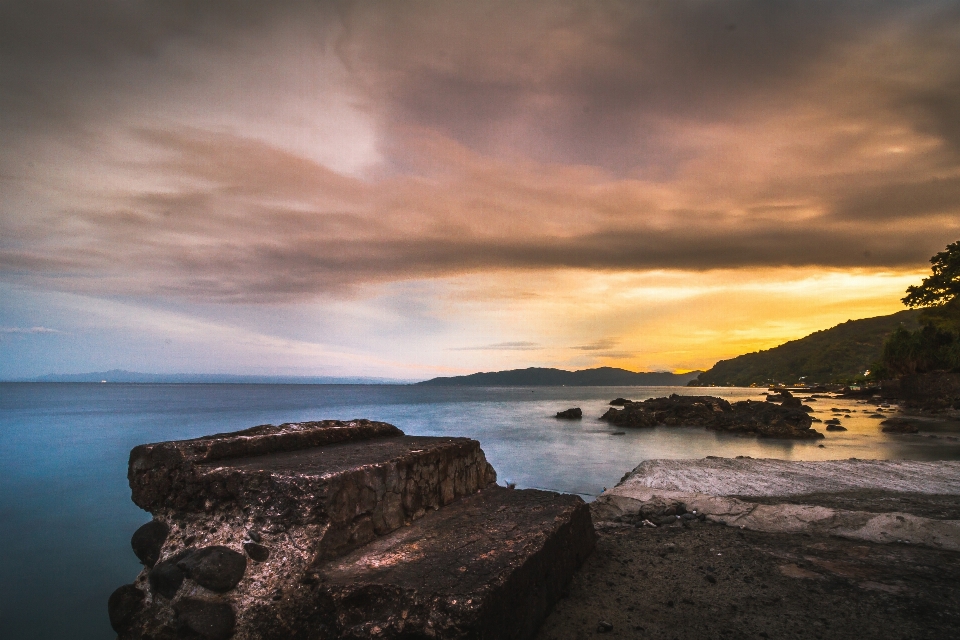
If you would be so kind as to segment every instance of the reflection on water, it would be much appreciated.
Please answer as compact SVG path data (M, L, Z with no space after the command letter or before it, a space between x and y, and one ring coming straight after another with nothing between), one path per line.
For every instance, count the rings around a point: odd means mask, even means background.
M0 624L5 638L113 638L106 619L105 600L114 587L131 580L140 569L129 547L129 535L149 517L130 502L126 478L127 455L136 444L204 435L266 423L362 417L390 422L414 435L463 435L478 439L502 482L583 494L588 499L617 482L622 475L644 459L743 455L803 460L849 458L960 459L960 441L951 439L954 423L929 423L915 436L882 434L878 419L867 417L873 406L842 400L820 399L811 405L822 420L832 416L831 408L850 409L850 417L840 418L849 431L826 433L826 440L797 442L722 435L700 429L672 428L627 431L623 436L612 436L613 429L597 419L608 407L609 400L619 396L637 400L676 393L720 395L730 400L760 398L762 390L631 387L462 388L260 385L0 384L0 518L6 531L0 582ZM552 417L557 411L575 406L583 408L584 420L560 421Z

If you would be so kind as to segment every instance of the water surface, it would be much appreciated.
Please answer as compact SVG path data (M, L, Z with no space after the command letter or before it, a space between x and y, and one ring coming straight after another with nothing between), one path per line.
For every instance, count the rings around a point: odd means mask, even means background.
M309 420L365 418L393 423L410 435L459 435L477 438L504 483L578 493L589 500L644 459L744 455L802 460L848 458L960 459L960 441L954 440L951 425L933 425L917 437L881 434L877 419L868 417L868 406L849 401L821 399L815 404L819 418L831 417L830 408L848 408L856 412L843 420L848 432L828 433L825 441L795 442L723 435L692 428L655 428L613 436L608 424L596 420L616 396L639 400L671 393L696 394L708 391L683 388L627 387L444 388L440 387L335 385L75 384L0 383L0 515L4 536L0 560L0 628L5 639L112 639L105 602L113 589L132 580L140 568L128 545L131 533L150 516L131 503L125 467L130 449L140 443L194 437L262 424ZM711 389L710 393L730 399L760 398L761 389ZM558 421L552 417L557 411L575 406L583 408L583 421Z

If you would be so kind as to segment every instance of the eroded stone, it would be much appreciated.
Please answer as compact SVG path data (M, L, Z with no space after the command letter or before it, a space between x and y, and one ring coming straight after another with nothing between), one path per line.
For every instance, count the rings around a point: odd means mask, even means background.
M243 545L244 550L251 559L258 562L264 562L269 559L270 553L270 549L263 545L253 542L245 542Z
M155 565L148 573L148 582L153 593L158 594L168 599L172 599L180 588L185 577L184 573L177 565L180 558L176 557L161 562Z
M187 554L177 563L177 567L189 578L198 584L215 592L222 593L233 589L241 580L246 569L246 559L243 554L223 546L211 546L193 551Z
M159 558L161 549L170 531L166 524L157 520L153 520L136 529L131 539L131 545L136 556L147 567L153 567Z
M136 616L140 613L144 605L145 596L144 592L131 583L120 587L111 594L108 601L108 614L110 623L113 629L119 633L125 632L132 626Z

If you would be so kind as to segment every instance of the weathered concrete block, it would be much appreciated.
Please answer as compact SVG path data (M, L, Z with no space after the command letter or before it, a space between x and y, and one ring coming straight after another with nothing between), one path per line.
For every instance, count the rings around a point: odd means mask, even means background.
M121 639L169 639L183 637L218 639L292 638L315 639L379 636L374 627L407 637L527 638L559 594L559 589L593 547L593 532L588 510L579 498L537 491L506 491L493 486L496 476L476 441L464 438L411 437L388 424L359 420L346 423L333 421L267 426L193 440L139 446L131 454L129 476L135 502L154 513L154 523L135 534L134 546L147 565L133 584L122 587L110 598L110 618ZM404 552L391 564L397 571L351 574L337 559L365 545L372 550L388 547L420 549L419 555ZM386 618L375 602L386 601L389 592L393 602L411 606L405 618ZM501 628L505 616L512 617L511 629Z
M519 639L531 638L567 583L594 547L595 535L587 506L579 497L534 490L512 490L494 487L448 506L340 558L316 564L308 569L303 579L277 602L263 602L253 607L244 625L252 637L277 639L293 637L358 639L362 638ZM317 611L313 617L295 613Z

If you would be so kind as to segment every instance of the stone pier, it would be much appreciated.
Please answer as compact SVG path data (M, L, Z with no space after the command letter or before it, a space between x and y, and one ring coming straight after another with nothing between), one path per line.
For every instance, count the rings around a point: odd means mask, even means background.
M477 442L468 438L407 436L390 424L356 420L269 425L195 439L137 446L131 453L128 476L134 502L155 517L132 535L132 548L145 567L135 581L116 590L109 600L109 618L120 640L192 638L212 640L375 638L530 638L596 542L588 508L578 497L533 490L510 490L495 486L496 475Z

